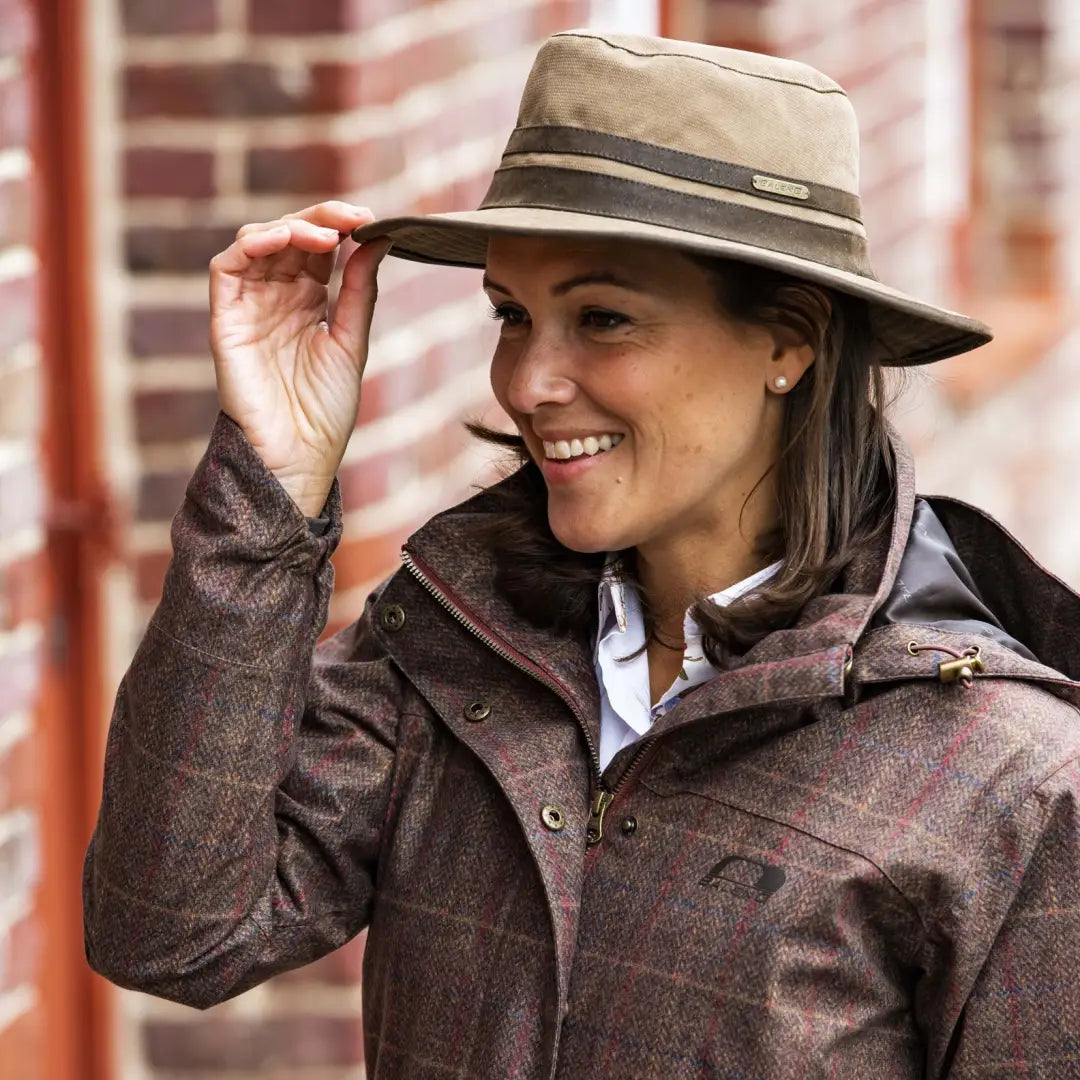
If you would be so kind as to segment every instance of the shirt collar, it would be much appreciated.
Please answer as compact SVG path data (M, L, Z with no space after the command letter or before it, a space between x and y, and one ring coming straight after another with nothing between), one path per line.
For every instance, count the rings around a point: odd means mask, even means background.
M608 554L598 587L598 641L603 641L615 633L627 633L628 623L627 585L618 555ZM719 606L726 606L763 585L774 577L783 562L779 560L723 590L710 595L708 599ZM692 614L692 609L687 609L684 619L684 637L688 645L700 643L702 632Z

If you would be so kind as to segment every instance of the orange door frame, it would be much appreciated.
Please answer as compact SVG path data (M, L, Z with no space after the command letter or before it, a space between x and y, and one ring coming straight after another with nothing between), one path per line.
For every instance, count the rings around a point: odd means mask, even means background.
M90 275L93 264L88 176L90 157L83 103L86 99L86 4L80 0L33 0L36 40L32 71L36 111L33 144L35 185L38 201L39 302L44 394L43 459L51 504L47 520L48 607L42 694L37 712L43 852L39 909L45 930L40 969L45 1040L41 1075L54 1080L105 1080L112 1075L108 1034L109 988L86 967L82 943L80 883L82 857L96 810L103 756L101 615L102 607L101 571L108 554L103 526L109 519L99 455L97 392L94 376L94 317Z

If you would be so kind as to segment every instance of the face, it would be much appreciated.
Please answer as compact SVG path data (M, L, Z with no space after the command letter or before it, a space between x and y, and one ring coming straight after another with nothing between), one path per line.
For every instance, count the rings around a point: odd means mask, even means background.
M587 552L695 546L739 530L742 506L779 451L784 402L773 381L782 374L791 389L813 358L807 347L779 345L771 330L736 323L719 310L713 282L700 267L680 253L658 246L616 241L578 241L517 236L491 239L484 286L502 327L490 374L495 396L516 425L547 483L550 526L559 542L576 551ZM752 505L771 515L768 485L763 484ZM743 532L753 515L742 515Z

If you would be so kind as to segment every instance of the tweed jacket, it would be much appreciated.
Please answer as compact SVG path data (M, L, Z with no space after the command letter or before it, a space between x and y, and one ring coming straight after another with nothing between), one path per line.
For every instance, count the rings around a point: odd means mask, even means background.
M599 711L591 644L529 627L492 587L492 556L470 538L469 525L490 506L485 492L432 520L406 543L403 567L373 595L358 622L317 647L333 583L329 557L340 533L339 495L332 491L327 532L316 536L231 420L221 416L173 526L174 554L160 604L119 689L110 731L101 812L85 863L85 928L88 962L114 982L203 1008L334 949L368 926L362 988L369 1078L790 1080L821 1077L891 1080L1080 1076L1080 726L1077 722L1079 597L1039 567L994 522L960 502L916 499L909 457L896 442L897 495L890 536L854 560L837 590L811 601L793 627L773 633L658 720L647 741L621 750L600 776L596 756ZM954 654L980 649L972 686L955 678Z

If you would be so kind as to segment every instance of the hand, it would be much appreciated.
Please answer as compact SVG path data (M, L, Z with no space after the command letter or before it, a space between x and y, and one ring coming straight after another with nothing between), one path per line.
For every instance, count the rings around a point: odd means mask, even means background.
M346 263L332 327L327 324L328 287L341 238L374 218L368 209L327 201L269 223L247 224L238 231L236 241L210 262L211 343L221 409L239 425L255 450L308 517L320 514L355 423L377 288L376 269L391 245L384 237L360 246Z

